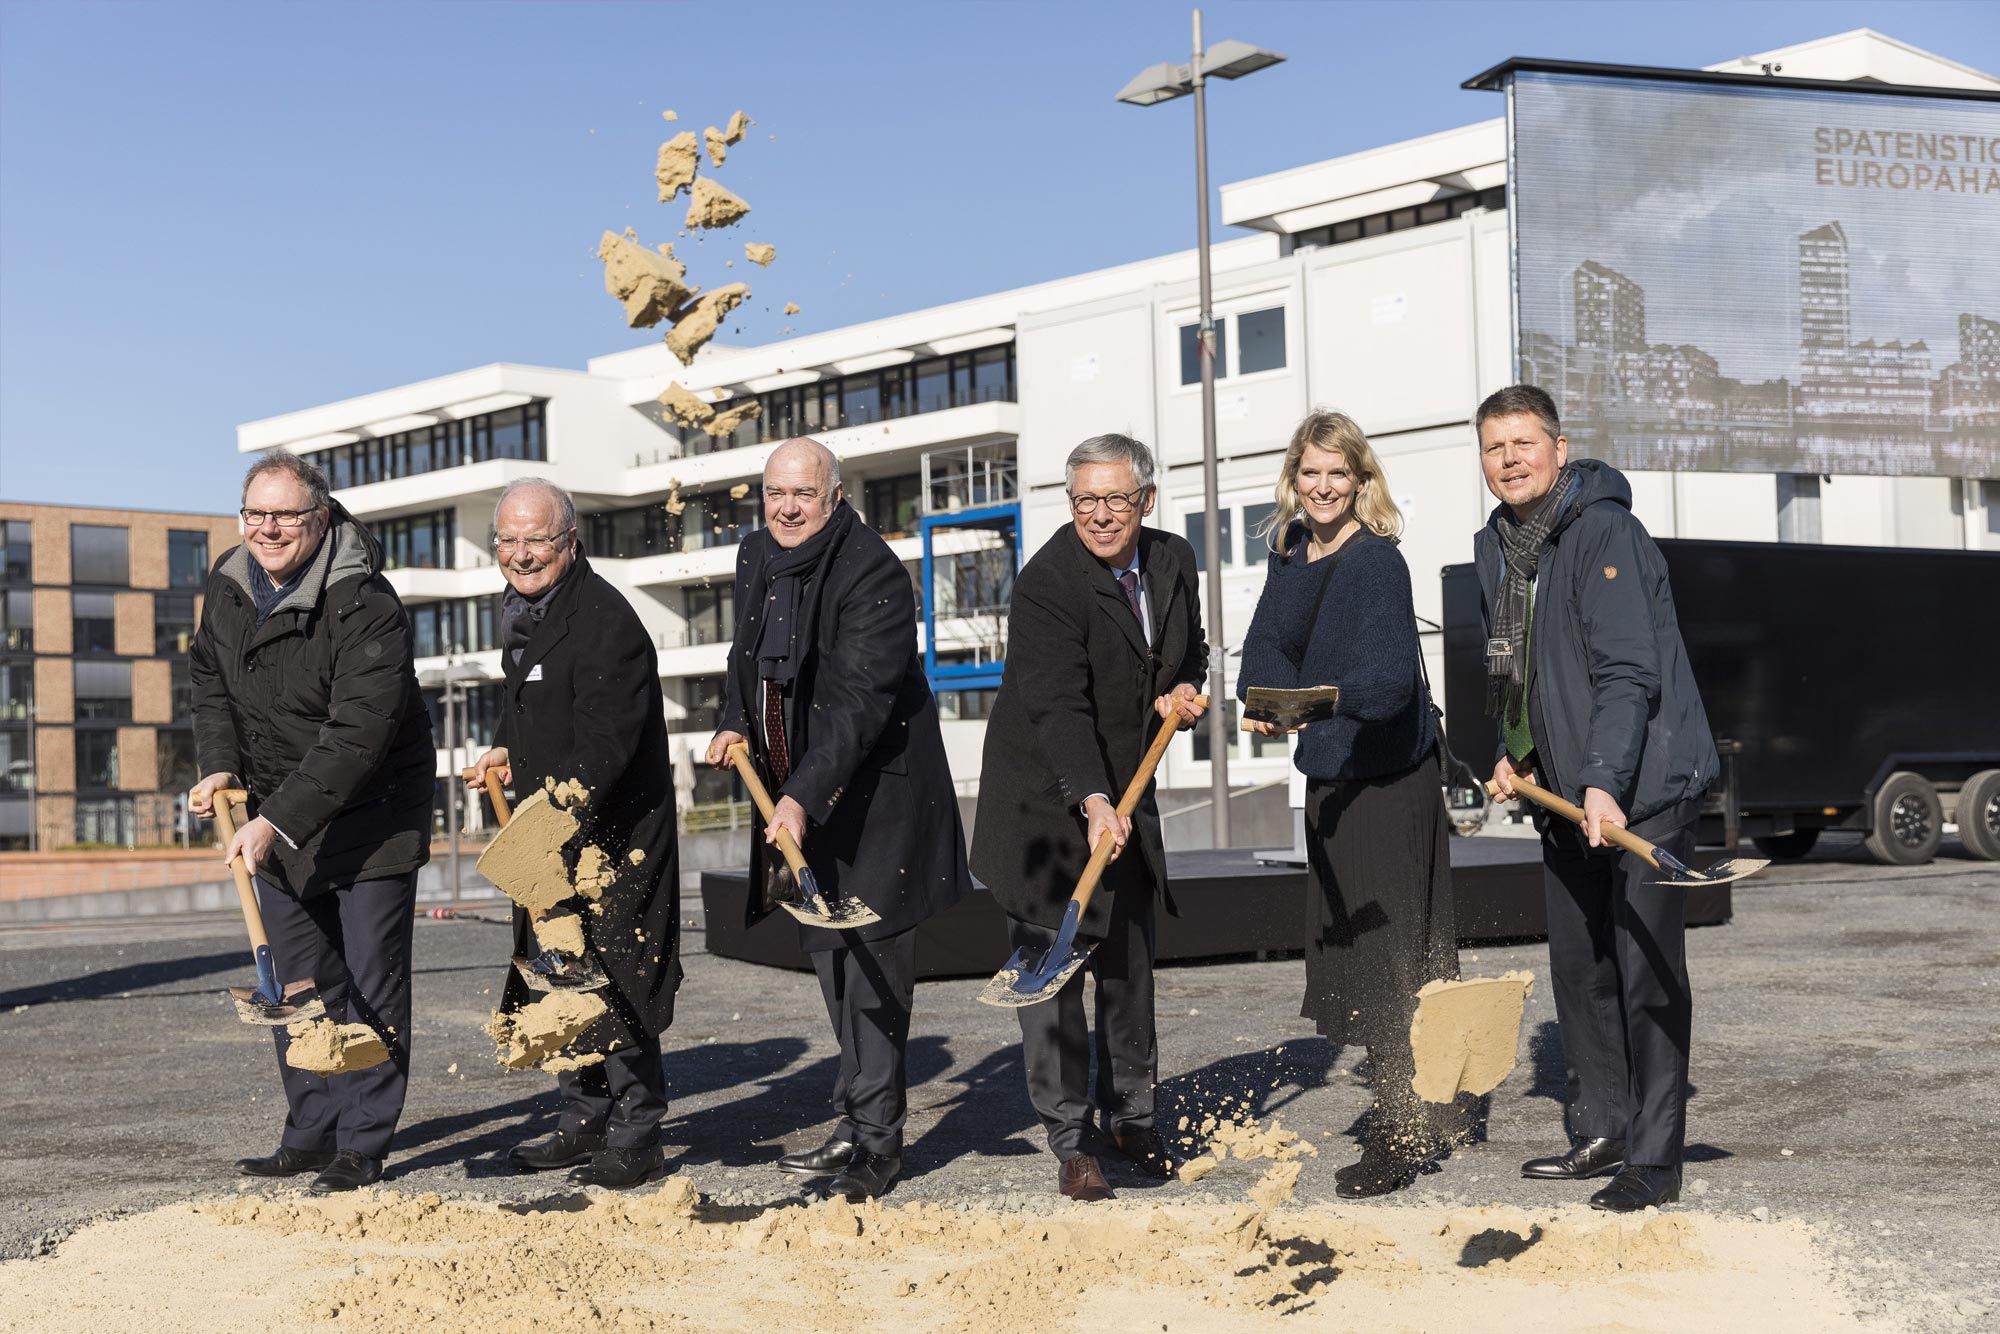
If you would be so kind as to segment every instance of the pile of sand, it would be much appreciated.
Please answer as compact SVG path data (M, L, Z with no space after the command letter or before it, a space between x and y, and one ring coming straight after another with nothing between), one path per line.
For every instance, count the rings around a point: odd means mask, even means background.
M1289 1199L1299 1174L1298 1160L1304 1155L1318 1157L1318 1147L1283 1128L1278 1118L1273 1117L1266 1126L1242 1111L1202 1117L1198 1123L1190 1116L1181 1116L1177 1127L1181 1146L1202 1146L1206 1150L1180 1164L1177 1176L1188 1185L1201 1180L1233 1155L1239 1160L1270 1159L1277 1164L1252 1191L1253 1198L1268 1198L1274 1203Z
M1545 1331L1551 1327L1659 1331L1743 1328L1749 1312L1771 1334L1859 1328L1805 1226L1680 1213L1623 1218L1574 1210L1371 1208L1268 1210L1242 1206L1060 1205L1044 1216L920 1204L714 1206L681 1177L652 1193L497 1204L368 1191L324 1201L295 1196L175 1206L96 1224L67 1239L53 1256L0 1265L0 1310L28 1314L45 1334L98 1334L109 1325L140 1324L151 1334L241 1334L315 1326L386 1334L433 1326L464 1334L543 1334L556 1330L875 1330L1122 1329L1281 1330L1304 1327Z
M323 1075L345 1074L374 1067L390 1059L390 1054L380 1035L366 1023L337 1024L331 1019L323 1018L295 1021L287 1026L286 1063L295 1069Z
M1419 992L1410 1032L1416 1067L1411 1087L1424 1100L1442 1104L1453 1102L1461 1093L1484 1095L1497 1088L1515 1066L1524 1007L1533 982L1532 973L1512 970L1501 977L1429 982Z
M608 1010L607 1002L595 991L554 991L531 1003L513 1011L495 1011L486 1028L496 1045L496 1057L503 1068L518 1069L544 1065Z

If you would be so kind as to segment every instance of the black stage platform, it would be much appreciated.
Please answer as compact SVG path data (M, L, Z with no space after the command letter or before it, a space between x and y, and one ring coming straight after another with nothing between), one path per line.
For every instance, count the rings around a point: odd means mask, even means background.
M1301 949L1307 876L1303 867L1260 863L1254 850L1169 852L1169 875L1181 916L1159 915L1157 957L1162 961L1186 961ZM1539 840L1518 838L1452 838L1450 843L1460 944L1538 937L1545 933ZM1009 956L1005 916L990 895L979 892L919 927L916 960L919 977L979 976L995 972ZM793 969L810 969L789 916L779 911L747 930L743 925L747 874L741 871L706 871L700 876L709 951L727 958ZM1730 885L1685 890L1688 925L1727 923L1732 911Z

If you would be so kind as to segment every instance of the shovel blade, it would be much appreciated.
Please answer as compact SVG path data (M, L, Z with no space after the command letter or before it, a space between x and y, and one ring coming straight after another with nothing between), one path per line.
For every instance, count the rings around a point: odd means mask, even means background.
M295 1022L320 1018L326 1014L324 1004L316 990L300 992L291 997L273 1001L259 989L232 987L227 989L240 1021L249 1025L265 1027L283 1027Z
M1706 870L1698 872L1682 866L1678 874L1670 870L1652 883L1690 885L1718 885L1748 878L1770 866L1769 860L1731 858L1718 862Z
M1089 957L1091 947L1059 943L1036 960L1028 947L1018 949L1003 968L990 980L977 998L982 1003L1002 1008L1021 1008L1054 998Z
M570 956L551 950L534 957L515 956L513 966L530 989L540 993L560 991L592 991L601 989L609 984L609 978L594 961L586 957Z
M794 897L780 902L780 906L805 925L838 930L860 928L880 921L879 915L857 899L849 898L833 901L821 892L812 873L808 870L794 878Z

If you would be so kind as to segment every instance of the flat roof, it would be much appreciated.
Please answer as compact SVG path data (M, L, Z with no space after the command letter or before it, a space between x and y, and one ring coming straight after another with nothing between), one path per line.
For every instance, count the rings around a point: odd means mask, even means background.
M1923 97L2000 102L2000 90L1897 84L1871 80L1833 80L1707 70L1613 64L1523 57L1513 57L1477 74L1460 85L1466 90L1503 91L1508 77L1523 72L1546 73L1664 82L1692 83L1776 91L1818 90L1902 97Z

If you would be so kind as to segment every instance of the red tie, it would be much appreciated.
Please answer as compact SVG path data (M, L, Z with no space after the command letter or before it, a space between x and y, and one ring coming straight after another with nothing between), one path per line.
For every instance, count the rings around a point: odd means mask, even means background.
M772 787L782 787L789 774L789 756L784 726L782 685L767 679L764 683L765 695L765 720Z
M1118 580L1123 588L1132 611L1143 627L1144 620L1139 597L1139 576L1136 570L1129 570L1119 573Z

